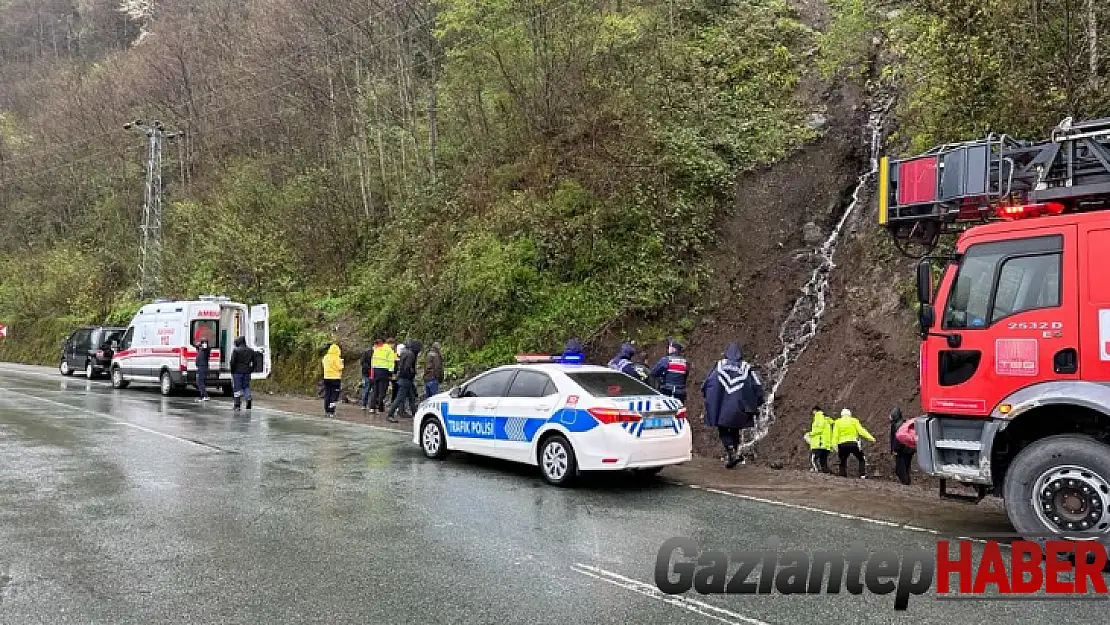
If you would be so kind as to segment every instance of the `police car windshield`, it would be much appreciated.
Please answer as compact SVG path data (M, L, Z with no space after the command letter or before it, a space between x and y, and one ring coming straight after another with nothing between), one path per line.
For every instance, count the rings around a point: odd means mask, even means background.
M628 397L658 394L654 389L620 372L596 372L581 372L567 373L568 377L593 397Z

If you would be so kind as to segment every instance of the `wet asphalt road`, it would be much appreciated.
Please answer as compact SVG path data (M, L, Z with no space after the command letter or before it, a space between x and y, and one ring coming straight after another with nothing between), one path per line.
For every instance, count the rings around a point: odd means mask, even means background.
M928 534L743 500L665 483L644 485L623 477L593 478L574 491L547 487L531 469L456 455L445 462L426 461L406 436L370 427L269 410L263 397L251 414L235 417L226 398L199 407L190 397L163 399L152 389L113 390L104 382L62 377L47 370L0 366L0 624L164 623L641 623L645 624L726 623L889 623L895 618L921 623L1101 623L1107 610L1104 602L1032 603L939 601L929 596L911 598L908 612L895 614L892 595L688 596L666 600L654 590L653 563L664 540L688 535L709 548L758 549L774 534L790 549L845 549L860 539L873 549L934 548L936 538Z

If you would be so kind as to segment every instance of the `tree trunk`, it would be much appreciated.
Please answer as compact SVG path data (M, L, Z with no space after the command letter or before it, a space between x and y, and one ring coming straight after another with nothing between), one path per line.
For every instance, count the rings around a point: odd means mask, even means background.
M437 152L438 138L437 115L437 77L436 64L433 60L430 64L431 72L428 90L428 161L431 178L433 184L437 183Z
M1093 95L1099 88L1099 59L1098 36L1098 13L1096 9L1096 0L1087 0L1087 26L1089 73L1088 87Z

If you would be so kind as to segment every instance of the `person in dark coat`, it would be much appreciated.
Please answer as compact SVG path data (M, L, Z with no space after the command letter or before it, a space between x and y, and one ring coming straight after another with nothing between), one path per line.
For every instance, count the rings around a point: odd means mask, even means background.
M609 361L608 367L626 374L634 378L639 379L633 360L636 350L633 345L627 343L622 345L621 349L615 357Z
M360 371L362 378L362 390L360 399L361 409L366 412L369 408L369 402L373 388L373 377L372 360L374 349L373 345L365 349L360 356ZM380 340L376 340L375 345L380 344Z
M688 364L686 360L681 354L683 346L676 341L670 340L668 347L668 354L660 359L651 370L650 375L659 381L659 392L685 402L687 396L686 387L688 375Z
M239 410L242 398L245 398L247 411L251 409L252 399L250 386L251 374L254 370L254 351L246 344L245 337L241 336L235 339L229 365L232 375L234 397L233 410Z
M394 416L403 403L407 402L414 417L417 411L417 405L415 393L415 383L417 358L423 346L421 342L413 338L404 343L405 347L398 361L396 375L397 393L387 413L387 420L396 424L397 420Z
M728 453L726 468L734 468L741 460L738 451L740 440L740 430L753 427L758 410L764 404L764 390L758 376L750 364L744 361L741 347L736 343L730 343L724 353L724 357L711 369L701 387L705 408L705 424L710 427L716 427L723 445Z
M209 397L206 386L206 381L210 368L211 347L207 338L202 338L196 345L197 350L196 363L196 385L199 393L198 402L204 402L209 401Z
M433 342L425 358L424 379L424 394L426 399L439 393L439 387L444 378L444 366L440 343Z
M906 486L912 483L910 475L911 463L915 450L899 441L896 436L897 431L903 424L905 420L900 409L896 407L891 410L890 415L890 450L895 460L895 472L899 481Z

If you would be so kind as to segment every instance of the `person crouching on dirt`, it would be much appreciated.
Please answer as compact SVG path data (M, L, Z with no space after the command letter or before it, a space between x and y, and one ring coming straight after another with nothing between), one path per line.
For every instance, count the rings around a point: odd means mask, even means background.
M636 350L633 345L627 343L622 345L621 349L615 357L609 361L608 366L610 368L624 373L634 378L639 379L633 362L633 358Z
M890 412L890 450L895 460L895 473L899 481L904 485L911 485L910 473L911 463L915 450L898 440L896 434L905 421L900 408L895 407Z
M846 408L841 411L839 418L833 422L833 443L837 450L840 463L839 468L840 477L847 477L847 461L850 456L856 457L859 467L859 474L861 479L866 478L866 460L861 448L860 437L872 442L876 441L873 437L852 414L850 410Z
M245 337L241 336L235 339L229 365L232 375L234 401L233 402L233 410L240 411L241 401L245 397L247 411L251 409L252 399L250 386L251 374L254 369L254 351L246 345Z
M813 471L823 473L831 473L827 463L832 449L832 434L833 420L826 416L819 406L813 406L813 418L811 428L807 435L811 450L811 466Z
M686 398L686 387L688 375L688 368L686 359L680 355L684 347L676 341L670 339L668 347L668 354L660 359L651 370L651 376L659 381L658 389L661 393L685 402Z
M730 343L725 351L724 356L709 373L701 387L705 408L705 425L718 428L719 435L728 455L726 467L731 469L741 462L738 450L740 439L740 430L753 427L756 415L764 402L764 392L760 379L749 363L743 360L742 348L736 343Z

